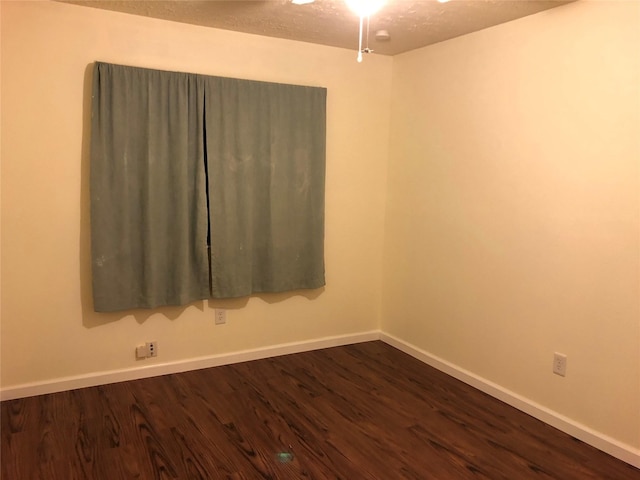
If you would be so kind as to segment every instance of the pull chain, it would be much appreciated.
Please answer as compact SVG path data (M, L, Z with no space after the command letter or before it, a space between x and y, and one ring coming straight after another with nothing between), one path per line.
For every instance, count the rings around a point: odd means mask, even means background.
M369 48L369 36L370 20L370 16L367 16L367 21L366 42L366 46L364 49L362 48L363 38L363 26L364 16L360 16L359 42L359 46L358 51L357 60L360 64L362 61L362 53L370 53L374 51Z
M361 63L362 61L362 45L363 25L363 16L360 16L359 40L359 45L357 58L357 62Z

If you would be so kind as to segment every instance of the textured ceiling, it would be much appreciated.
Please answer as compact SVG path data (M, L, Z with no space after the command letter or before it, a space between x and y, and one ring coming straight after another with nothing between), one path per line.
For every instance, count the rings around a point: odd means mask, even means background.
M57 0L62 2L204 26L358 50L359 18L347 8L343 0L315 0L314 4L294 5L288 0L238 1L192 0ZM567 3L567 0L452 0L446 4L433 0L387 0L386 5L370 19L370 33L368 46L379 54L394 55L512 20ZM383 29L389 32L390 40L378 41L375 37L375 32Z

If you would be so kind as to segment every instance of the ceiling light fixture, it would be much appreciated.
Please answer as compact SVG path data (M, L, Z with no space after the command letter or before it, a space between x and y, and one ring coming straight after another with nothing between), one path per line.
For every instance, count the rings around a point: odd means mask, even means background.
M359 16L360 20L359 43L357 61L362 63L362 52L369 53L372 51L367 47L363 50L362 46L363 26L364 17L367 17L367 45L368 42L369 17L378 11L385 4L386 0L345 0L347 6L355 13Z
M309 4L314 2L314 0L291 0L291 4L292 3L296 5L302 5Z
M375 13L385 4L385 0L344 0L349 8L360 17L367 17Z

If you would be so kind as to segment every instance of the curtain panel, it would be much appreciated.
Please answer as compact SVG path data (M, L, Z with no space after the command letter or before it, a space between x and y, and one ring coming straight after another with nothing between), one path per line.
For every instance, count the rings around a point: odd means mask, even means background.
M231 298L259 293L318 288L324 285L324 200L326 116L326 89L139 68L96 62L94 69L92 107L91 156L91 220L93 293L95 311L111 311L167 305L181 305L204 298Z

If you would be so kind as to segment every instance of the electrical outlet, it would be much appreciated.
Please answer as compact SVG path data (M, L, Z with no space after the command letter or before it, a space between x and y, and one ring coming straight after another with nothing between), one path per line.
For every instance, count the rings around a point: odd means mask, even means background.
M567 360L567 356L563 354L555 352L553 362L553 373L562 376L566 376Z
M224 309L215 309L215 324L218 325L225 324L226 322L226 310Z
M156 341L146 342L147 353L147 357L156 357L158 353L157 349L158 349L157 343Z

